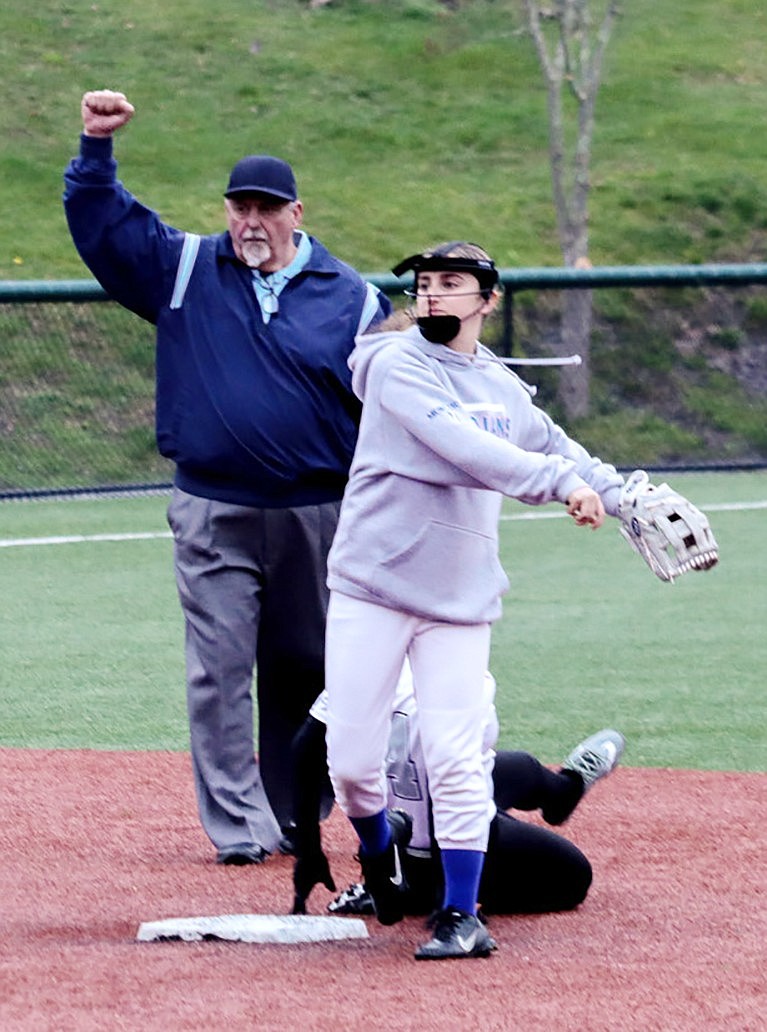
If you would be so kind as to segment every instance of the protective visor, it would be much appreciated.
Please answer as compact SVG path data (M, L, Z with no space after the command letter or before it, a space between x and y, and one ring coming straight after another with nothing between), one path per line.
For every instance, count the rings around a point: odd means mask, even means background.
M414 254L399 263L391 270L394 275L399 276L408 271L412 270L416 276L422 271L460 271L470 273L477 279L482 290L491 290L498 282L498 273L494 263L490 260L477 259L455 256L432 255Z

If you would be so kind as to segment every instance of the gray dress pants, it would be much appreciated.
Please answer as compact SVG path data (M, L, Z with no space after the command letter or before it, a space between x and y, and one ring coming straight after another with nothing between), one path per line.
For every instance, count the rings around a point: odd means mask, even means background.
M259 845L271 852L276 848L283 827L292 820L291 742L324 684L324 641L327 604L326 561L337 523L340 501L291 509L258 509L199 498L175 488L167 517L175 539L175 573L184 617L190 745L199 813L204 830L217 848L245 844ZM254 748L253 669L257 669L258 760Z

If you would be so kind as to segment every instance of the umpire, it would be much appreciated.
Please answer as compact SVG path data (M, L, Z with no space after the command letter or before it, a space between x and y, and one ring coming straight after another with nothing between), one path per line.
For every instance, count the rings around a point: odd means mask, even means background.
M227 232L201 237L174 229L137 201L117 179L111 137L133 117L134 109L123 94L102 90L84 94L79 155L66 168L64 201L70 232L83 261L113 299L156 326L156 428L159 451L175 463L174 489L167 517L173 533L176 578L185 621L187 696L194 778L202 826L215 846L219 864L260 863L275 849L291 819L290 742L323 686L326 563L356 438L359 404L351 390L347 359L357 333L389 313L390 303L354 271L300 229L303 212L291 166L267 154L246 156L233 167L224 199ZM252 683L256 667L259 725L258 762L254 755Z

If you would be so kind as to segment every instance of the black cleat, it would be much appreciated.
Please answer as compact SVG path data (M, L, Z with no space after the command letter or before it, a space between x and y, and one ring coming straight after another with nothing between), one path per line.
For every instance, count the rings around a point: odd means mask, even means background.
M375 915L375 907L372 898L362 883L354 883L342 892L331 902L327 906L328 912L340 915Z
M372 898L378 921L384 925L392 925L402 920L404 916L404 895L407 887L404 876L402 862L402 854L412 835L412 818L402 810L389 810L386 815L392 834L392 841L383 853L375 857L360 856L365 888Z
M433 936L431 940L417 948L415 952L415 960L425 960L458 959L472 957L486 957L497 948L497 944L491 937L482 921L476 916L455 908L449 908L438 911L429 922L433 929Z

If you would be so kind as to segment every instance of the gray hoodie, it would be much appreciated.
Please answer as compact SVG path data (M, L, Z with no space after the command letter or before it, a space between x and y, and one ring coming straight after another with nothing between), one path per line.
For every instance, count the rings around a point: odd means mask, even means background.
M349 361L354 392L364 402L359 436L328 566L329 588L363 600L439 621L474 624L495 621L501 614L501 598L510 585L498 557L498 522L503 495L534 505L565 500L572 491L587 484L600 494L607 512L615 516L623 479L614 468L592 457L531 401L529 388L481 344L472 357L429 342L414 327L404 332L384 332L358 337Z

